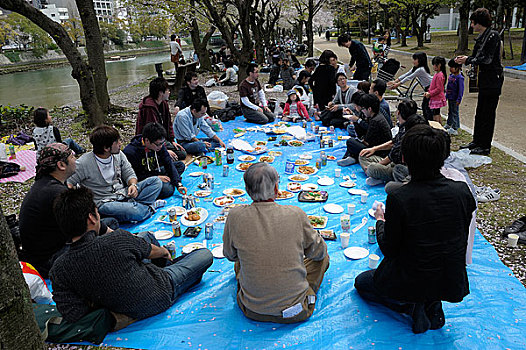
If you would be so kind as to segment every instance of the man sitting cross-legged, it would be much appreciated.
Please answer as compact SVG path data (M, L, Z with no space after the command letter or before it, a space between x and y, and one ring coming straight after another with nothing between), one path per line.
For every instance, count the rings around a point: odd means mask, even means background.
M447 179L439 172L449 154L447 143L448 135L443 131L434 129L428 125L417 125L407 132L402 141L402 153L412 178L408 184L395 190L387 196L385 215L382 205L375 212L378 243L384 258L377 269L364 272L356 277L355 288L364 299L382 304L398 312L410 314L413 321L413 333L419 333L443 327L445 319L441 301L460 302L470 292L466 267L466 253L470 223L476 203L468 187L465 183Z
M151 176L157 176L162 182L162 189L158 198L167 198L173 195L175 188L182 194L186 194L186 189L181 182L181 175L185 169L184 163L180 161L173 162L165 146L166 140L166 132L160 123L149 123L143 129L143 133L134 137L130 143L124 149L124 153L131 164L140 182Z
M329 258L326 244L320 235L313 229L305 212L298 207L289 205L279 205L274 202L278 192L279 177L277 171L266 163L257 163L249 168L244 174L245 188L254 202L248 206L232 209L226 221L223 238L223 252L228 259L235 262L235 271L238 282L237 301L240 308L247 317L259 321L283 323L292 323L305 320L312 315L315 305L316 295L329 264Z
M122 314L132 319L142 319L155 315L168 309L178 297L201 280L203 273L211 266L213 258L209 250L200 249L171 261L169 251L158 243L151 233L145 232L136 236L121 229L97 237L95 233L99 230L100 219L91 191L83 186L78 189L69 189L58 197L54 206L54 212L61 229L70 242L70 250L57 259L50 272L54 297L58 310L67 321L75 322L95 308L106 308L115 313Z
M156 175L139 182L133 169L123 152L120 151L121 143L120 133L114 128L109 126L99 126L93 130L90 136L90 141L93 146L93 151L85 154L78 159L75 173L67 180L68 186L83 185L89 188L93 191L95 199L99 212L105 216L112 216L120 222L130 221L135 222L147 219L154 213L157 207L163 206L166 202L162 200L156 201L162 189L162 181Z

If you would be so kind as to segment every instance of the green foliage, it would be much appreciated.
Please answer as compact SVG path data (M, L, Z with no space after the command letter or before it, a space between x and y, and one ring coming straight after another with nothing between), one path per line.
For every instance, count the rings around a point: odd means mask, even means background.
M24 46L26 49L31 46L34 55L38 58L42 57L48 50L48 46L53 42L50 36L43 30L35 24L23 16L16 13L12 13L8 15L6 20L11 27L15 29L16 33L13 39L16 42Z
M140 43L141 48L142 47L149 48L158 48L163 47L166 45L165 42L164 42L160 40L154 40L150 41L145 41Z
M12 106L8 105L6 106L0 105L0 130L15 130L19 129L23 126L26 126L32 123L32 115L34 108L23 104L18 106Z
M16 63L21 61L20 56L20 52L16 51L11 51L9 52L4 52L4 54L11 62Z

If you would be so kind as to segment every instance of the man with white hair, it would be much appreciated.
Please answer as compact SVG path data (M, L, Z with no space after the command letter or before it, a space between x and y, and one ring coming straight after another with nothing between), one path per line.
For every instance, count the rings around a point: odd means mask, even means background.
M314 311L316 295L329 264L329 258L326 244L318 233L313 229L305 212L298 207L289 205L278 205L275 201L278 192L279 176L276 170L266 163L261 162L250 167L244 174L245 188L254 202L250 205L232 209L227 219L223 236L223 254L231 261L235 261L235 271L238 282L237 301L240 308L247 317L258 321L284 323L294 323L308 319Z

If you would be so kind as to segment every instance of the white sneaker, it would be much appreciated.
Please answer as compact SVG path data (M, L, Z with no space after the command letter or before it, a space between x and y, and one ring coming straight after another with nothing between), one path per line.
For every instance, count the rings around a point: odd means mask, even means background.
M351 165L356 163L356 160L352 157L348 157L337 161L337 165L342 166L342 167Z
M153 208L156 209L161 208L159 207L164 207L167 203L167 201L165 200L159 199L161 200L156 200L152 205Z
M454 136L458 135L458 131L452 128L449 128L447 131L449 134Z
M366 184L370 186L376 186L384 183L383 182L383 181L372 177L368 177L366 180Z
M482 203L499 200L500 198L500 190L498 189L493 189L489 187L485 191L479 194L477 194L477 201L481 203Z

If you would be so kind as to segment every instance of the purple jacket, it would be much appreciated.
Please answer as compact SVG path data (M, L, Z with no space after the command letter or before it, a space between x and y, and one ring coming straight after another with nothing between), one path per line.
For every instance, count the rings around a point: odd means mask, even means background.
M461 73L457 75L451 74L449 75L448 80L446 92L446 99L456 101L459 103L462 101L464 90L464 77Z

